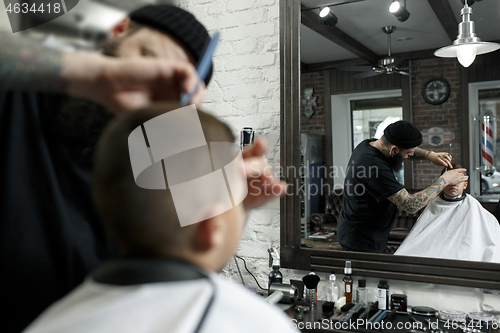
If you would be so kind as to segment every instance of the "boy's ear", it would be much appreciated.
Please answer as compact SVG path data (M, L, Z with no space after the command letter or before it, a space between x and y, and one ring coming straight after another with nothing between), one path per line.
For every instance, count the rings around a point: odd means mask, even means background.
M129 30L131 23L131 19L128 17L126 17L118 23L112 28L111 33L112 37L114 38L118 37L124 33L128 30Z
M215 216L197 223L195 227L196 229L192 241L192 246L196 251L205 252L210 250L214 248L220 247L224 242L225 233L224 230L225 228L222 219L220 215Z
M468 181L465 181L464 190L468 187Z

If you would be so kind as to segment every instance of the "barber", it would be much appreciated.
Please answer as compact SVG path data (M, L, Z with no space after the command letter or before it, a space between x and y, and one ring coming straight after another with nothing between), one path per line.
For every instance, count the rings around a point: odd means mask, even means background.
M422 141L422 134L412 123L405 121L398 121L386 127L384 134L380 139L370 139L362 141L354 150L349 161L344 185L343 202L338 223L338 239L343 250L365 252L382 253L384 249L396 215L398 207L410 213L415 213L427 205L430 200L435 197L448 185L457 184L468 179L463 168L452 170L451 157L446 153L438 153L418 148ZM415 194L410 194L397 180L394 173L401 170L405 159L420 160L426 159L438 166L443 166L451 169L440 176L434 184Z
M0 166L0 255L2 292L0 296L2 332L19 332L45 308L80 283L88 272L115 252L93 206L90 193L92 158L95 145L103 129L112 117L158 101L179 101L180 95L191 91L197 86L199 79L194 68L209 38L208 32L191 14L175 6L160 5L143 7L133 12L113 29L114 38L106 47L106 56L99 53L64 53L39 46L25 39L13 37L9 34L0 34L0 150L2 158ZM189 103L196 104L203 102L205 84L202 84Z

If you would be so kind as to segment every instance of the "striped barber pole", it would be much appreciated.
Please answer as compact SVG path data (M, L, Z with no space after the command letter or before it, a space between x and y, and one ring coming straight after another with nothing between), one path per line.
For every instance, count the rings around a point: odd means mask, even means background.
M486 110L481 118L481 162L483 169L487 172L493 169L494 163L494 134L494 116L492 112L488 110Z

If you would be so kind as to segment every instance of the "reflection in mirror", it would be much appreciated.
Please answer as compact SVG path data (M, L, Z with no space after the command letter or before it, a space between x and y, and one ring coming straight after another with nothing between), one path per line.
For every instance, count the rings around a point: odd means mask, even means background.
M448 43L449 36L457 33L443 30L441 18L428 1L418 1L419 8L412 9L412 17L405 23L398 22L383 10L385 4L362 1L338 1L302 0L301 49L301 93L302 101L301 118L301 161L307 173L300 176L305 190L301 197L301 246L317 249L343 250L338 241L338 222L343 203L344 185L348 162L355 147L369 137L379 139L384 126L395 120L405 119L414 123L423 135L422 149L448 154L449 149L454 162L464 165L470 171L471 181L466 191L483 202L486 197L492 202L498 202L500 191L500 172L480 173L475 169L482 157L479 136L473 144L461 133L470 133L471 138L479 135L478 124L470 124L460 112L463 107L459 89L468 80L456 59L442 59L433 57L433 50ZM427 188L438 179L442 168L427 161L406 162L404 170L395 173L395 177L411 194ZM423 209L415 213L398 208L395 218L390 218L388 232L380 236L385 243L375 251L393 255L414 226ZM493 108L496 115L499 86L479 91L474 108ZM340 19L336 27L323 27L316 25L315 16L323 5L329 5ZM424 98L433 92L425 89L435 77L450 85L450 93L435 101ZM388 70L387 38L380 28L389 25L396 27L391 35L394 65L406 69L402 73ZM475 76L471 79L481 81L481 71L487 72L489 64L484 56L479 56L471 67ZM474 7L476 20L491 21L485 6L479 4ZM428 31L411 29L411 21L425 18ZM500 35L494 35L484 26L477 32L491 40L500 39ZM377 72L373 69L382 58L385 64L384 71ZM491 165L500 164L500 156L495 151L496 138L493 138L493 155L499 156ZM309 156L312 150L321 151L321 157L315 160ZM458 16L460 4L455 4L450 0L449 4ZM322 166L322 172L312 172L315 163ZM436 253L435 258L461 259ZM490 235L496 235L496 226L490 225ZM356 248L345 246L347 250L368 250L363 247ZM393 154L402 154L406 147L400 147ZM396 107L389 102L392 98L400 103ZM324 190L311 189L316 183ZM479 261L493 261L488 257L482 257ZM362 203L355 209L364 210ZM326 119L332 119L331 124L325 124ZM478 211L475 216L480 216L484 211ZM484 210L485 216L491 216Z
M280 115L280 136L281 168L298 170L300 166L300 141L301 131L323 135L324 160L327 166L334 166L333 160L349 159L350 151L344 156L335 151L333 143L340 141L351 141L351 135L339 135L339 131L331 129L342 117L349 118L349 112L333 116L325 110L337 111L338 107L333 100L336 96L350 93L400 91L403 107L403 119L411 119L424 134L424 149L448 151L449 142L440 143L453 137L451 156L472 171L471 148L469 141L470 128L468 84L500 79L500 52L478 56L468 70L460 67L456 59L435 58L433 52L438 48L449 43L457 36L456 24L442 25L439 21L456 20L448 13L459 11L462 4L459 0L412 0L411 19L399 24L391 13L385 12L392 0L365 1L333 0L301 0L303 6L312 7L334 2L350 3L332 8L339 20L335 27L320 27L318 17L313 10L304 11L299 2L292 0L280 0ZM344 269L346 260L351 260L356 272L362 276L493 289L500 289L500 264L468 261L449 260L329 250L301 245L301 212L300 195L287 195L280 199L280 250L282 267L325 272ZM389 23L398 26L393 37L393 55L409 60L412 76L383 74L358 80L351 78L352 73L336 70L340 66L372 65L387 54L387 40L379 38L376 31ZM440 168L421 162L405 163L405 186L409 189L422 189L437 178ZM483 40L500 40L500 30L488 28L487 22L495 22L490 17L500 10L500 2L484 2L475 3L474 14L482 24L476 24L477 31ZM452 91L444 103L433 105L423 99L422 86L433 77L447 78ZM313 87L317 105L313 107L314 115L306 120L301 105L302 87ZM323 31L323 37L337 40L329 43L302 35L304 25L311 31ZM290 184L301 183L297 173L283 173L282 178ZM337 190L334 177L328 172L327 182L333 191ZM317 57L309 60L301 54L305 48ZM441 133L431 132L430 125L444 129ZM414 37L408 45L407 33ZM334 202L335 212L342 202ZM444 11L438 9L449 6L453 9ZM326 239L321 246L329 247ZM350 130L344 126L343 133ZM337 59L326 59L334 55Z
M385 128L390 124L402 119L402 106L400 97L351 100L351 110L352 124L351 128L352 134L353 147L357 147L362 141L373 138L380 139L383 135ZM404 171L402 168L394 173L399 183L404 185Z
M328 239L324 234L333 235L331 230L327 233L328 225L324 225L322 230L315 229L315 233L311 233L311 215L319 213L323 206L321 201L324 197L325 188L323 182L326 176L323 155L323 139L321 135L308 133L301 133L301 163L300 174L302 191L299 191L300 195L301 209L301 234L302 244L307 239Z
M469 111L471 119L475 119L473 135L471 141L474 168L471 175L471 194L482 201L498 202L500 195L500 146L498 143L497 131L500 119L496 117L500 108L500 82L496 81L492 81L487 83L471 84L469 89L470 95L470 106Z
M401 255L474 261L491 262L500 262L500 226L496 218L480 205L478 200L464 192L468 185L468 181L464 181L454 185L447 185L439 196L429 202L411 231L394 254ZM454 163L453 168L457 169L463 166Z

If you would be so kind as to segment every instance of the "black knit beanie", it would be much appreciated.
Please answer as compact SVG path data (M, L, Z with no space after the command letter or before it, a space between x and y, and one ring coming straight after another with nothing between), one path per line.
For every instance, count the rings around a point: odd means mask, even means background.
M419 146L422 142L422 136L421 132L417 129L415 125L411 123L406 121L401 120L391 124L385 128L384 133L385 138L392 144L398 147L403 148L413 148Z
M210 39L209 35L205 27L190 13L176 6L168 5L147 5L134 11L129 14L130 19L138 23L158 30L166 33L173 37L185 47L191 54L196 62L198 63L203 51L205 47L209 43ZM205 80L207 87L211 78L213 69L213 64L212 64Z

